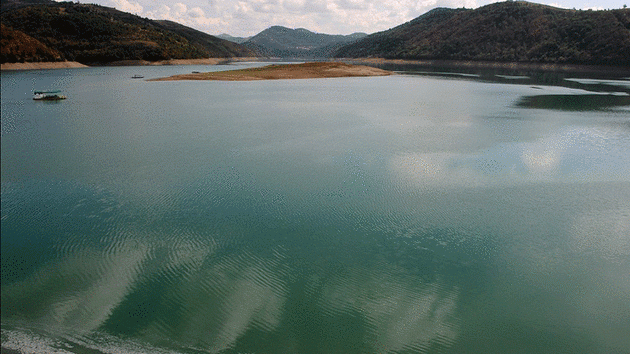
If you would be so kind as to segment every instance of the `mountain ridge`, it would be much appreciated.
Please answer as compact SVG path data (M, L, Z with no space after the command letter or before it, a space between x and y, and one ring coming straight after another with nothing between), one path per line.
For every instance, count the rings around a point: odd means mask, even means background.
M49 49L62 53L57 61L69 60L89 64L99 64L127 60L139 60L154 61L174 59L199 59L212 57L217 58L256 56L254 52L242 46L210 35L171 21L155 21L135 15L99 5L35 0L10 0L3 1L1 18L3 26L14 33L21 33L27 36L13 35L10 40L3 35L3 44L6 40L8 49L3 45L2 62L30 61L37 62L51 60L49 55L26 56L22 53L28 50L27 38L33 38Z
M247 37L238 37L232 36L226 33L221 33L223 34L216 35L216 37L226 40L236 43L241 44L245 42L251 38L251 36Z
M363 33L355 33L348 35L333 35L313 32L304 28L299 28L293 29L282 26L271 26L252 37L243 43L243 45L268 57L297 58L323 58L330 57L335 50L343 45L361 38L367 35Z
M474 9L438 7L416 18L385 31L370 34L332 35L312 32L304 28L293 29L281 26L272 26L249 38L240 38L227 35L222 39L168 20L152 20L104 6L47 0L3 0L2 5L2 62L76 61L87 64L98 64L134 60L154 61L176 59L247 57L257 56L302 59L355 58L383 58L388 59L515 62L588 65L630 66L630 9L604 10L571 10L522 1L508 1L491 4Z
M593 11L589 10L570 10L521 1L507 1L488 5L475 9L458 9L436 8L408 22L388 30L372 34L354 43L342 47L332 55L338 58L380 57L390 59L417 60L421 59L556 63L625 66L630 66L630 9Z

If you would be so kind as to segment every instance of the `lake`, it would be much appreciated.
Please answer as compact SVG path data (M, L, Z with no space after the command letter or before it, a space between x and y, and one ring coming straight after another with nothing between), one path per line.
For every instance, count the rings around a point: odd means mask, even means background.
M185 73L257 66L262 62L214 66L116 67L2 72L1 133L1 319L3 352L44 353L629 353L630 344L630 72L593 77L576 73L409 70L404 74L382 77L240 82L194 81L150 82L130 78L138 73L147 79ZM61 89L69 99L55 102L32 101L33 90Z

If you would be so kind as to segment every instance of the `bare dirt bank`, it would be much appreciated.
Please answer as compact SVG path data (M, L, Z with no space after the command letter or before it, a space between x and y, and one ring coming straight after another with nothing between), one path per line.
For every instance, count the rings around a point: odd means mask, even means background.
M46 69L50 69L73 68L82 68L88 66L77 62L66 61L62 62L42 62L20 63L4 63L0 64L0 70L23 70Z
M626 67L618 67L594 65L584 65L549 63L526 62L496 62L448 60L418 60L396 59L372 58L361 58L351 59L338 59L338 60L352 63L378 66L387 65L399 65L404 66L409 65L425 67L459 69L492 69L525 70L547 71L562 72L612 72L616 71L621 72L630 72L630 68Z
M255 57L236 57L232 58L214 58L192 59L173 59L158 61L134 60L128 60L111 62L103 65L112 66L143 66L180 65L215 65L229 62L248 61L256 61L261 59Z
M295 79L322 78L351 77L380 76L384 76L393 74L392 72L368 66L348 64L337 62L310 62L312 63L296 64L270 65L258 68L251 68L238 70L177 75L169 77L150 80L149 81L197 80L245 81L260 80Z
M260 60L260 58L252 57L240 57L236 58L215 58L193 59L174 59L159 61L131 60L118 61L97 65L95 66L125 66L164 65L215 65L229 62L248 61L255 61ZM4 63L0 64L1 70L23 70L46 69L73 68L78 68L89 67L87 65L76 62L65 61L63 62L41 62L19 63Z

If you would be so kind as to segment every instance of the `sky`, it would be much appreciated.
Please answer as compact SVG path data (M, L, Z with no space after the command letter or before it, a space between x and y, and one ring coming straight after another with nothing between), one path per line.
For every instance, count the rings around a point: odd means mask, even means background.
M242 37L252 36L274 25L284 26L290 28L305 28L313 32L331 34L350 34L356 32L372 33L389 29L406 22L437 7L462 8L475 8L496 2L491 0L78 0L82 3L94 3L152 19L174 21L212 35L225 34ZM572 9L610 9L621 8L625 4L630 5L630 0L536 0L537 3Z

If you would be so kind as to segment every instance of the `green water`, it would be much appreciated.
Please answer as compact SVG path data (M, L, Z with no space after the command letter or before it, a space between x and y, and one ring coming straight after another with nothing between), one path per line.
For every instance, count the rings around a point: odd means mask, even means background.
M623 353L630 351L630 83L622 77L591 78L510 75L427 73L385 77L245 82L151 82L130 79L135 73L150 78L193 71L226 70L234 66L138 67L2 72L1 179L2 347L29 353ZM69 99L57 102L32 101L32 90L62 89Z

